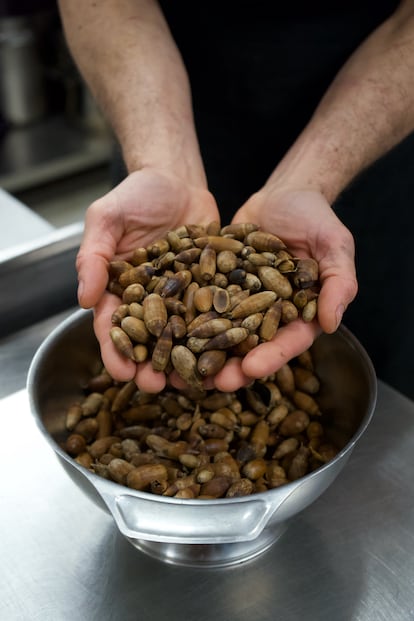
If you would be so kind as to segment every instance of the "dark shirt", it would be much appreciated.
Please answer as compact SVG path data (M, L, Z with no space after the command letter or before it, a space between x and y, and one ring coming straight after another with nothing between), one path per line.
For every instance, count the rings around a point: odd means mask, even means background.
M164 0L162 6L189 73L192 89L196 124L210 189L216 198L224 223L229 221L234 213L253 192L259 189L307 123L315 108L341 66L364 39L395 10L399 3L394 0L366 0L296 1L282 2L218 0L204 2ZM373 361L379 377L414 398L412 354L414 347L412 316L414 305L414 262L411 255L414 219L414 134L359 176L341 196L333 207L355 237L359 294L344 316L344 321L366 348Z
M164 0L161 4L190 76L196 122L210 187L217 198L224 218L228 220L240 204L261 186L303 128L337 72L357 46L382 22L393 12L398 4L395 0L300 1L294 0L288 2L217 0L202 2Z

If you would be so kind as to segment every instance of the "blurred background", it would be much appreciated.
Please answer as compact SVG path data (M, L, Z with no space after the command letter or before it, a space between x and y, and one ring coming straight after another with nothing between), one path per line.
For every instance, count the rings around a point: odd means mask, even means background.
M56 3L50 0L1 0L0 5L0 188L23 204L54 227L61 227L83 219L85 209L91 201L105 193L110 186L110 157L112 142L109 130L83 83L72 61L63 36Z
M25 330L60 312L66 312L77 306L77 277L75 262L83 232L84 215L88 205L111 188L111 154L113 147L112 135L87 90L72 60L64 38L56 1L46 0L0 0L0 290L0 352L10 359L10 351L17 353L25 369L35 349ZM7 390L14 385L11 377L6 377ZM10 370L12 377L20 377L13 366Z

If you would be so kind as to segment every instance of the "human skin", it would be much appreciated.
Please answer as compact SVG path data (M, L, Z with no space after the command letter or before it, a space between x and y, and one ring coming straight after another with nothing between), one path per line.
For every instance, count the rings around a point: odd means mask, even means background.
M135 365L118 355L109 339L110 316L118 300L106 291L108 261L114 258L127 257L135 247L146 245L170 229L185 223L204 223L219 219L218 209L208 189L193 121L190 89L183 63L157 3L151 0L107 0L97 3L84 3L79 0L60 0L59 4L67 39L75 61L118 138L129 175L119 186L91 205L87 211L84 237L77 257L80 306L95 309L95 327L105 366L115 378L123 381L134 378L141 390L155 392L164 388L166 377L146 364ZM299 256L312 256L319 262L322 287L318 307L318 321L308 324L298 321L279 329L273 341L258 346L243 359L232 359L214 379L214 385L221 390L232 391L254 378L272 373L294 356L308 348L321 330L330 333L336 330L346 309L357 293L353 237L335 215L330 205L360 172L406 137L414 127L414 2L405 0L394 14L367 38L344 65L322 99L309 123L266 182L236 213L234 221L252 221L282 238L293 253ZM171 382L181 385L174 375Z

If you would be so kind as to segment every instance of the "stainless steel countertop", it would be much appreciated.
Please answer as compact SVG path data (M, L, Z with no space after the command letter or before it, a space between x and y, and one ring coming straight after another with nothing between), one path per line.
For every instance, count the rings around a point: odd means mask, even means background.
M380 381L377 407L371 424L336 481L316 502L291 521L286 531L270 550L251 562L223 569L196 569L170 566L149 557L135 549L119 533L112 519L88 500L70 480L32 420L24 387L26 374L33 353L48 332L65 316L66 311L0 341L0 362L2 370L0 410L3 444L0 453L1 484L0 489L0 619L7 621L130 621L194 620L281 621L414 621L414 488L412 482L412 456L414 452L414 403Z
M0 261L3 250L35 240L53 231L53 226L14 197L5 191L0 187L0 218L3 225L0 229Z
M79 222L52 231L47 234L17 246L0 250L0 290L2 294L0 301L0 338L21 330L27 326L31 326L47 317L51 317L76 303L77 277L75 261L83 231L83 223Z

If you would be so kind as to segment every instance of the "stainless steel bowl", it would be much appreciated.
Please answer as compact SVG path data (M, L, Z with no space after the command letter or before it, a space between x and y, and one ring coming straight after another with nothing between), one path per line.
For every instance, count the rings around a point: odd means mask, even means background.
M320 395L321 409L330 414L332 421L331 433L342 448L334 459L317 470L298 480L272 490L245 497L210 500L196 500L171 498L133 490L102 478L90 472L75 462L60 446L65 434L65 415L68 405L81 397L83 387L92 374L97 372L100 359L99 349L93 330L91 311L79 310L66 319L44 341L34 356L29 370L27 386L32 413L41 432L76 485L98 505L111 513L120 532L138 549L167 563L204 567L232 565L252 559L269 548L284 531L290 518L304 509L319 497L331 484L345 465L358 441L370 422L375 407L377 387L375 372L367 354L355 337L343 326L334 335L320 335L313 347L313 353L322 388Z

